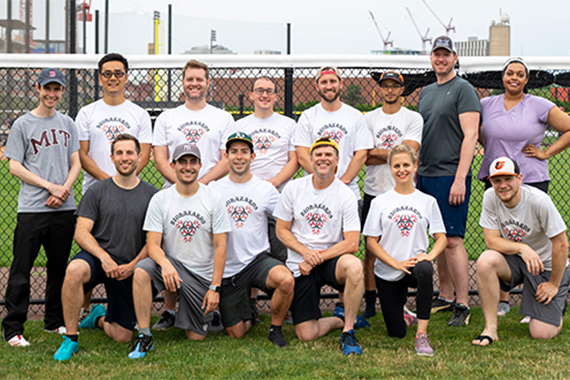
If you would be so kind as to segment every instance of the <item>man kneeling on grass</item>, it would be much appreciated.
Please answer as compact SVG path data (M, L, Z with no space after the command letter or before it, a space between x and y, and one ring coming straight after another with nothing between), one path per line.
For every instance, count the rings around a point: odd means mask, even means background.
M531 318L529 328L532 339L549 339L554 337L560 332L562 325L562 317L566 304L566 298L570 281L567 256L568 248L565 223L547 194L530 186L522 185L522 175L516 162L506 157L500 157L491 163L489 177L493 187L485 192L480 223L483 228L486 244L489 249L480 256L477 263L477 283L485 321L485 328L481 334L472 341L472 345L487 346L498 340L497 327L497 309L499 301L499 286L505 292L520 284L524 283L520 313Z

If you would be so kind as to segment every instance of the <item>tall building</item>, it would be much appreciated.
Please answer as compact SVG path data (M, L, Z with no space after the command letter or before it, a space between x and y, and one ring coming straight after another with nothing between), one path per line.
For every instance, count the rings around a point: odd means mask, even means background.
M493 21L489 29L489 56L510 56L510 17L506 14L501 14L499 23Z
M469 56L489 56L489 40L480 40L476 37L468 37L468 41L460 41L454 42L457 50L458 56L462 57Z

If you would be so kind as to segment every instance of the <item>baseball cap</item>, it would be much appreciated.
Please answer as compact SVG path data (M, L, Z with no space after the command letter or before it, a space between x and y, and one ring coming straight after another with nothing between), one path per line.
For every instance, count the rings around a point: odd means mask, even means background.
M49 83L57 83L65 87L65 77L63 73L59 70L54 68L47 68L42 70L38 77L37 82L38 85L43 86Z
M253 141L250 135L247 134L243 132L236 132L228 137L228 138L225 145L226 146L226 150L228 150L232 143L236 141L241 141L246 143L250 148L253 153L254 148L253 147Z
M390 79L398 83L403 86L404 86L404 79L402 75L398 72L394 71L387 71L382 74L378 80L378 84L382 84L382 81Z
M513 160L505 156L501 156L493 161L490 166L489 173L489 178L502 175L509 176L516 176L521 173L518 164Z
M182 144L177 146L174 151L172 158L173 163L180 159L182 157L187 155L191 155L194 156L200 160L201 160L201 154L199 149L196 145L187 143L186 144Z
M340 80L341 78L338 68L337 68L333 66L324 66L319 69L319 70L316 77L316 81L318 81L319 80L321 76L328 74L332 74L336 75L339 79Z
M447 50L456 54L457 54L454 43L448 36L438 36L434 41L431 51L433 53L436 49L443 48Z
M337 143L335 141L328 137L321 137L313 142L310 148L310 154L316 147L323 146L331 146L338 152L339 152L339 148Z

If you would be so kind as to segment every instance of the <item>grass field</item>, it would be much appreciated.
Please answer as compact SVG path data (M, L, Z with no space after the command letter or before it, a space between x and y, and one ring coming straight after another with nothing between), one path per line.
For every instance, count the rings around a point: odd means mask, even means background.
M247 379L522 379L570 379L570 334L566 327L558 337L548 341L538 341L530 339L527 326L519 323L521 316L515 309L500 320L499 330L500 340L488 348L472 347L470 341L482 331L484 321L479 308L473 310L472 322L465 328L453 328L446 325L449 313L434 314L429 327L430 336L435 353L434 357L417 357L414 348L414 327L404 339L387 338L382 315L372 319L372 328L358 331L357 336L363 348L363 356L343 357L340 351L339 340L340 332L336 331L314 342L300 342L294 336L293 326L284 326L284 334L291 346L285 349L277 349L266 339L269 321L265 315L263 324L255 326L243 339L233 340L223 333L213 333L203 342L189 342L182 331L177 329L154 333L155 347L144 359L137 361L128 359L128 344L113 343L101 330L80 331L80 352L69 361L60 364L51 358L62 340L59 336L45 333L41 322L26 322L26 336L31 343L30 347L13 348L4 343L0 345L0 378L5 379ZM570 323L570 319L566 316L566 324Z

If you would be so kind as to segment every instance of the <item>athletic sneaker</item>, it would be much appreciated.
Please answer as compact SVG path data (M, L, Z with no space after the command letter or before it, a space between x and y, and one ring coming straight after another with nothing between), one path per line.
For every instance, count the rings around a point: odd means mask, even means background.
M454 313L448 323L449 326L465 326L469 324L470 316L470 308L465 305L460 303L455 305Z
M89 315L90 311L88 310L84 310L83 306L80 310L80 312L78 322L80 323Z
M455 302L451 302L437 296L432 300L431 314L433 314L439 312L443 312L452 311L454 310Z
M145 357L146 353L154 348L153 339L151 335L145 335L141 333L138 337L133 339L129 347L134 347L133 351L129 352L128 358L133 359L139 359Z
M213 318L211 322L209 323L208 327L208 331L211 332L220 332L224 330L223 323L222 325L220 312L218 310L214 310L213 313Z
M520 323L525 324L530 323L531 317L527 316L526 316L522 319L521 319Z
M340 341L343 351L343 355L349 355L353 354L357 355L361 355L362 351L361 347L358 343L354 330L350 329L348 332L344 332L341 334Z
M403 316L403 317L408 327L410 327L418 323L417 317L409 313L405 310L404 309Z
M292 316L290 311L288 311L285 318L283 322L283 324L291 324L292 326L293 322Z
M96 323L97 319L106 315L106 311L103 305L102 304L98 304L93 306L92 306L91 310L88 316L79 324L79 328L85 328L92 329L97 328Z
M510 311L510 307L508 303L508 302L501 301L500 303L499 301L497 315L500 316L504 316Z
M269 335L268 336L268 340L270 340L275 346L283 348L284 347L288 347L289 345L287 341L286 341L284 337L281 329L270 329Z
M415 340L415 344L417 355L424 356L432 356L434 351L433 350L430 345L430 342L427 334L425 333L418 333L416 336Z
M24 335L16 335L6 342L9 342L7 343L14 347L21 347L30 346L30 343L22 336Z
M165 310L162 314L160 318L152 327L152 329L157 330L166 330L175 325L175 315L166 310Z
M65 335L67 332L67 331L65 326L61 326L57 328L52 330L46 329L43 330L49 333L57 333L61 335Z
M359 329L363 328L370 327L370 325L365 319L358 315L357 314L356 319L354 325L354 329ZM340 306L337 304L334 310L333 315L335 317L336 317L340 318L344 320L345 315L344 308Z
M65 336L63 338L64 340L59 348L54 355L53 358L58 361L64 361L69 360L74 353L78 352L78 342L73 342L69 337Z

